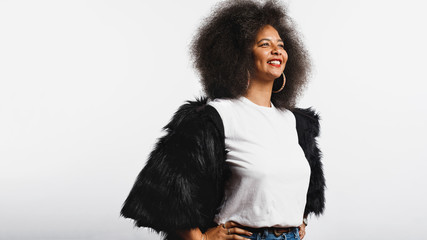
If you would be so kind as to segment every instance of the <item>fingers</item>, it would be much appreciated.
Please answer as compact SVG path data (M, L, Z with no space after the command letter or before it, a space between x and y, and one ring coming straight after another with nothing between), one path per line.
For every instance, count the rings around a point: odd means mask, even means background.
M300 237L301 240L305 237L305 232L304 231L300 231L299 233Z
M229 239L240 239L238 240L247 239L247 238L238 235L242 235L251 236L252 234L252 233L239 227L243 226L237 223L233 222L230 221L222 225L222 231L225 235L226 237L224 238Z
M300 239L302 240L305 236L305 224L303 224L299 226L299 231Z
M248 238L246 237L234 234L230 234L232 235L227 235L226 234L225 239L240 240L248 240Z
M235 222L231 221L230 221L228 222L227 222L224 224L225 228L239 227L243 226Z
M248 238L237 235L230 235L226 237L226 239L237 240L248 240Z
M239 228L235 227L226 229L227 231L227 235L239 234L242 235L251 236L252 234L252 233L244 229Z
M235 222L231 221L224 223L223 225L227 231L227 233L228 235L233 234L238 234L250 236L252 235L252 233L246 230L241 228L243 226Z

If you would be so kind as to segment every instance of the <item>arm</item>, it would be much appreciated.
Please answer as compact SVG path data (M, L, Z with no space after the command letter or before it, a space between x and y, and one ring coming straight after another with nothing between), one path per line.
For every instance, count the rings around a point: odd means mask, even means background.
M319 117L312 109L302 109L296 108L292 111L295 113L299 144L303 150L306 158L310 166L311 172L307 196L307 200L304 215L308 216L311 212L318 216L323 213L325 204L324 192L326 187L325 180L323 172L322 155L317 143L316 139L319 135L320 130Z
M223 198L223 187L228 169L225 163L225 151L222 122L218 114L214 108L205 104L202 99L197 102L190 102L181 106L172 119L165 127L167 134L159 139L146 164L138 176L132 189L121 210L122 216L135 220L135 225L139 227L148 227L165 234L165 238L173 237L179 229L195 229L199 228L203 231L212 226L212 221Z
M323 213L325 202L324 191L326 187L321 158L321 152L318 146L316 139L318 136L320 131L319 116L311 109L299 109L297 108L293 110L297 123L297 128L299 143L302 148L309 163L311 171L309 187L307 195L307 201L304 213L304 218L307 218L310 213L314 213L315 215L319 215ZM306 233L305 232L306 225L303 222L299 227L300 238L303 239Z

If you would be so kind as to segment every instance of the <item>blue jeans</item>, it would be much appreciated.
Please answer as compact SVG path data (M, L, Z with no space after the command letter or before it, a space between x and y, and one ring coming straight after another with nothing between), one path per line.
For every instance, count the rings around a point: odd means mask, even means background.
M240 235L247 238L251 240L300 240L299 232L299 228L297 227L296 226L293 230L287 233L284 233L277 237L276 237L274 233L270 232L267 231L269 230L264 230L263 232L253 233L253 235L249 237L245 235Z

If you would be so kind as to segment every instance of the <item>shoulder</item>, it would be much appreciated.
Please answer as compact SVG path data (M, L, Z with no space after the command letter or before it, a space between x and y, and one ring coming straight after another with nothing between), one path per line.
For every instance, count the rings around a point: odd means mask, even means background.
M213 126L223 135L224 130L223 127L222 120L218 112L215 108L208 104L208 99L205 97L200 97L193 100L189 100L180 106L173 116L171 120L164 128L166 131L177 130L181 128L186 128L187 126L193 128L203 128L209 125Z
M216 99L214 99L210 100L206 103L216 109L219 113L221 115L229 115L226 113L232 112L237 101L236 99L214 98Z

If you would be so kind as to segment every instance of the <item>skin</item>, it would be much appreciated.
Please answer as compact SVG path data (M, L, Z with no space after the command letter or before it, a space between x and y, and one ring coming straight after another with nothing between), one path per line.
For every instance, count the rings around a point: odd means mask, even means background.
M306 226L304 223L300 225L299 228L299 233L300 239L303 239L305 237L306 233L305 230Z
M181 238L187 240L201 240L204 234L205 236L204 240L221 240L228 239L243 240L247 240L247 238L237 235L238 234L250 236L252 235L252 233L239 227L240 225L236 223L232 222L228 222L223 225L218 225L217 227L211 228L204 233L202 233L199 228L183 231L178 232Z
M249 80L249 85L245 97L258 105L266 107L271 107L271 97L274 80L281 76L285 68L288 57L288 55L284 48L284 42L275 28L270 25L265 25L257 34L256 39L252 49L254 58L255 67L254 71ZM302 240L305 236L305 225L303 222L299 227L299 235ZM281 61L279 65L270 63L268 62L273 59Z
M288 56L284 48L284 42L280 37L276 29L270 25L266 25L257 33L256 40L252 48L255 66L255 69L248 80L249 84L245 97L260 106L271 107L271 102L270 104L273 84L275 79L280 77L284 70ZM242 240L249 239L236 234L251 236L252 233L241 228L240 224L233 222L228 222L223 225L218 226L210 229L204 233L201 232L199 228L189 230L185 230L177 232L184 240L200 240L205 236L204 240L216 240L233 239ZM299 227L300 238L303 239L305 235L305 224L302 223ZM277 64L269 62L272 60L277 60L281 63Z
M271 107L270 101L271 97L273 84L275 79L280 77L284 70L288 56L284 48L284 43L275 28L270 25L265 25L257 34L255 42L252 49L254 58L255 68L249 79L249 85L245 97L260 106ZM273 64L269 61L274 60L280 60L280 64Z

